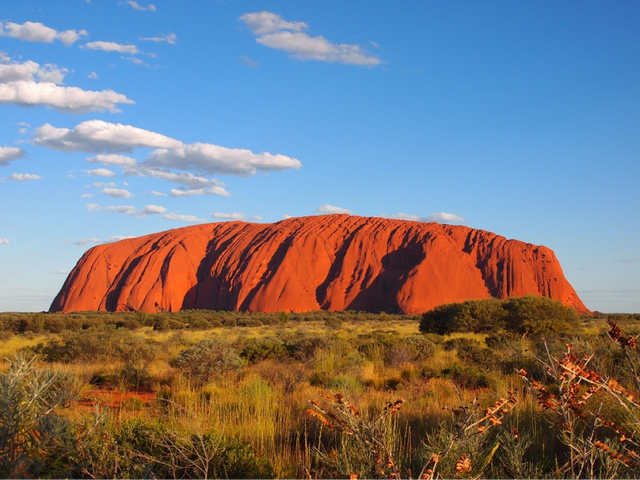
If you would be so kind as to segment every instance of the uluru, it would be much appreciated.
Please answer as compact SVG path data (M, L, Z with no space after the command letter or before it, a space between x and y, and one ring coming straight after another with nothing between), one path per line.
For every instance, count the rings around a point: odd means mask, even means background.
M473 299L534 295L549 297L582 312L588 311L566 278L552 249L463 226L345 215L319 215L293 218L271 224L240 222L226 222L195 225L93 247L84 254L69 275L49 310L53 312L91 311L140 311L151 312L202 309L265 312L284 311L288 312L357 310L361 311L418 314L442 304Z

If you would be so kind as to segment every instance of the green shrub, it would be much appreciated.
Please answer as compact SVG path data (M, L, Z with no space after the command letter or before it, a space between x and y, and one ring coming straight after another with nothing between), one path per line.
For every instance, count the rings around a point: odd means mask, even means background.
M568 333L575 332L578 325L579 316L573 308L565 306L560 302L544 297L530 295L523 297L511 297L501 301L493 298L441 305L423 314L419 326L421 333L435 333L443 335L459 332L496 333L505 329L510 331L522 333L528 332L535 335L564 332Z
M503 301L503 306L506 312L506 326L510 330L522 333L528 332L534 334L575 333L578 326L579 316L573 308L565 306L561 303L545 297L527 296L509 298Z
M228 341L216 339L204 339L191 347L181 351L178 357L171 362L171 365L181 370L194 381L198 384L204 384L219 375L242 368L244 366L244 362Z
M288 355L288 351L283 341L275 336L266 336L268 337L252 338L245 340L242 351L240 354L241 357L246 359L250 364L261 360L269 359L280 359Z

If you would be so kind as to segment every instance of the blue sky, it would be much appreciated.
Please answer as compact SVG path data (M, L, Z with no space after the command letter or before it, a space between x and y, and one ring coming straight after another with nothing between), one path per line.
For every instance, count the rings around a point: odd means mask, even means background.
M95 244L205 222L233 219L273 223L287 217L336 212L463 224L554 249L571 284L591 310L640 313L640 4L636 1L409 1L405 2L152 0L23 0L1 2L0 23L0 311L45 311L82 253Z

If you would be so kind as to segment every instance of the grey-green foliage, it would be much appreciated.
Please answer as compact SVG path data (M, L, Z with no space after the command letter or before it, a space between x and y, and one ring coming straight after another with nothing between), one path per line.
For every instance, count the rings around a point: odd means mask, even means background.
M521 333L544 334L575 331L579 318L577 312L572 308L546 297L529 295L522 297L513 297L503 300L493 299L470 300L464 302L441 305L423 314L420 324L420 332L425 333L449 334L455 332L469 332L490 333L504 330Z
M78 382L68 375L50 370L41 370L34 367L35 357L28 359L19 353L10 363L9 371L0 374L0 478L19 478L45 476L61 477L70 476L79 463L78 452L90 429L83 425L75 424L59 412L79 399L80 391Z
M205 383L218 375L239 369L244 366L244 362L229 341L218 339L205 339L192 346L181 351L176 359L171 362L172 366L179 368L195 382L201 384Z

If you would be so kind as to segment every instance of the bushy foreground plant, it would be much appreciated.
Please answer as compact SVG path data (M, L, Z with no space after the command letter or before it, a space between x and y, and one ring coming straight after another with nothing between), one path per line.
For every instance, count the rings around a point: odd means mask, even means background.
M435 432L425 438L422 448L422 467L419 471L408 456L396 418L405 399L388 403L382 410L364 414L355 406L346 401L341 394L325 395L322 402L312 401L308 414L318 419L325 428L337 433L337 439L328 447L321 444L316 448L316 464L314 474L321 477L342 478L393 478L412 477L415 473L419 479L450 478L461 476L481 477L490 467L500 443L489 431L502 424L502 419L513 410L517 401L515 395L509 394L508 398L501 398L483 412L475 401L471 404L466 404L460 395L460 407L451 410L454 422L443 422Z
M65 477L79 474L83 460L81 452L91 440L95 428L100 425L103 418L98 414L92 423L75 423L61 413L79 399L80 392L79 385L73 378L58 372L36 369L34 357L30 359L18 354L10 363L9 370L5 373L0 374L0 478L29 478L42 476Z

